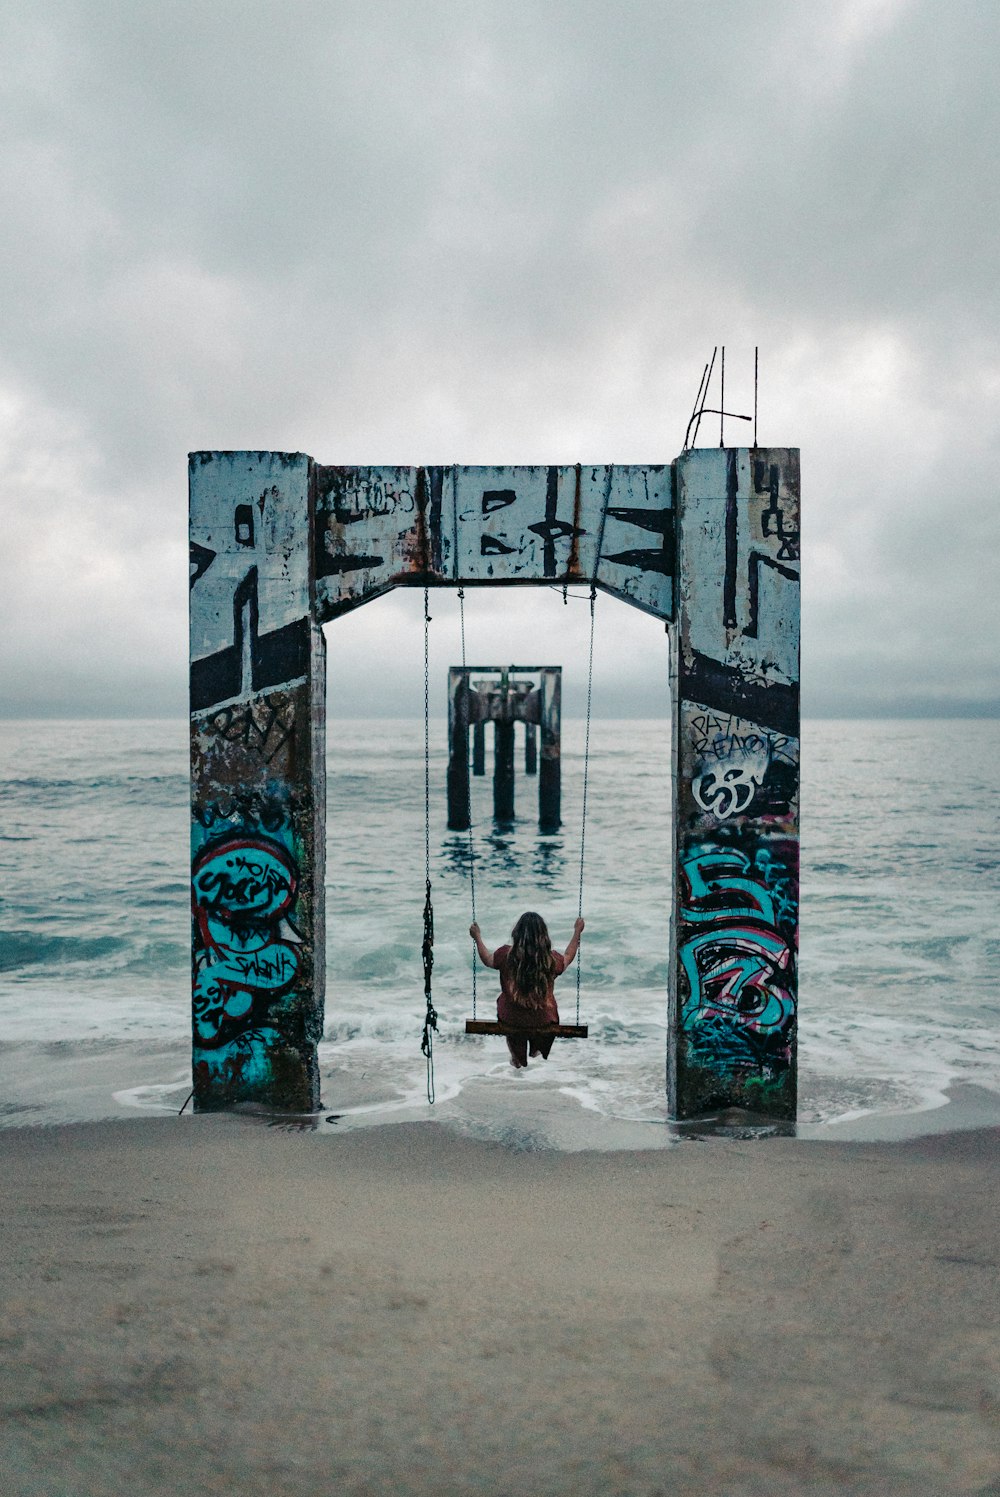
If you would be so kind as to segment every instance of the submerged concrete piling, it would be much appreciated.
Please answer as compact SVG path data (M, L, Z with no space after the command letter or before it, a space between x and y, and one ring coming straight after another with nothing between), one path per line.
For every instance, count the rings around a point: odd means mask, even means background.
M537 773L537 733L541 728L543 769L539 781L539 827L546 832L559 827L561 788L561 745L560 738L561 666L506 666L452 667L449 672L449 724L448 825L450 830L466 830L469 824L468 781L468 730L471 725L473 736L473 774L485 774L485 724L493 723L494 763L493 779L495 820L507 823L515 818L515 724L525 725L525 773Z
M515 814L514 735L514 721L497 721L494 725L494 818L499 821L513 821Z
M469 830L470 820L469 746L470 693L467 674L459 670L450 672L449 683L449 756L447 772L448 828L452 830Z
M541 746L539 782L539 825L542 832L550 834L558 830L561 823L561 670L543 673L540 691L539 711Z

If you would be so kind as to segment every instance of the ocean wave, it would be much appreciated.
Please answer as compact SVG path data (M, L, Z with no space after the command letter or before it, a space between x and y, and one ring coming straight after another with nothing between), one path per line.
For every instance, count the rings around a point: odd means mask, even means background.
M12 972L28 967L100 961L118 955L127 948L128 942L113 936L61 936L32 931L15 931L0 932L0 972Z
M167 787L173 789L186 798L189 790L189 781L187 775L154 773L147 775L129 773L104 776L83 775L71 777L8 776L0 779L0 784L6 792L14 791L91 790L102 790L139 787Z

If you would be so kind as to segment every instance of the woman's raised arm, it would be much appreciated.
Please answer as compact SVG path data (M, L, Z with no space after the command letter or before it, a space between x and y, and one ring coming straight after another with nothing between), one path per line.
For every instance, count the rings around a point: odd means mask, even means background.
M485 946L478 923L474 923L470 926L469 933L475 943L480 960L485 967L494 968L493 953Z
M564 952L564 960L567 967L572 962L577 953L580 942L580 937L585 927L585 922L583 918L579 918L575 921L573 934Z

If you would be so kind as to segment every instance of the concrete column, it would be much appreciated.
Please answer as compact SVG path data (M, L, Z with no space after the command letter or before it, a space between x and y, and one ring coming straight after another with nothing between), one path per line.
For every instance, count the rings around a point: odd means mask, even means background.
M463 672L458 667L449 670L449 717L448 721L449 739L449 759L447 773L448 824L450 830L467 830L470 824L469 807L469 692L467 679L463 679Z
M671 945L668 1092L672 1114L682 1119L722 1106L737 1106L787 1119L796 1114L799 708L799 462L795 449L697 449L677 459L678 616L674 634L674 901Z
M525 775L533 775L537 774L537 730L534 722L525 722Z
M515 816L514 737L514 722L497 720L494 725L494 813L496 820L511 821Z
M485 776L485 723L480 720L473 723L473 775L480 777Z
M191 569L190 585L191 822L193 942L193 1075L195 1108L205 1112L249 1101L284 1110L311 1112L321 1107L316 1047L323 1030L324 987L325 761L325 646L312 604L314 498L311 460L300 453L193 453L189 465Z
M541 745L539 779L539 829L544 832L554 832L561 825L561 671L544 669L540 674L541 707L540 712Z

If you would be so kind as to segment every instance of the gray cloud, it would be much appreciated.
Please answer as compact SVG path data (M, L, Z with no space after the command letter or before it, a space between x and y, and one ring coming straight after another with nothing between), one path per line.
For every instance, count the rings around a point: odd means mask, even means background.
M6 543L0 571L5 620L0 660L7 712L183 711L186 666L185 455L190 448L306 449L323 462L669 460L679 450L703 359L725 340L732 400L750 408L754 343L762 348L761 440L804 449L804 702L808 711L986 711L1000 703L997 642L997 226L991 155L1000 111L992 74L1000 15L979 4L903 0L626 4L594 0L448 4L132 4L41 0L2 19L0 262L6 315L0 359L0 458ZM609 607L597 667L608 710L645 710L663 644L649 621ZM394 660L415 630L413 600L395 598L330 631L345 699L362 707L372 660ZM542 630L581 667L583 644L556 595L475 602L501 654L521 655ZM404 701L410 677L401 668L392 692Z

